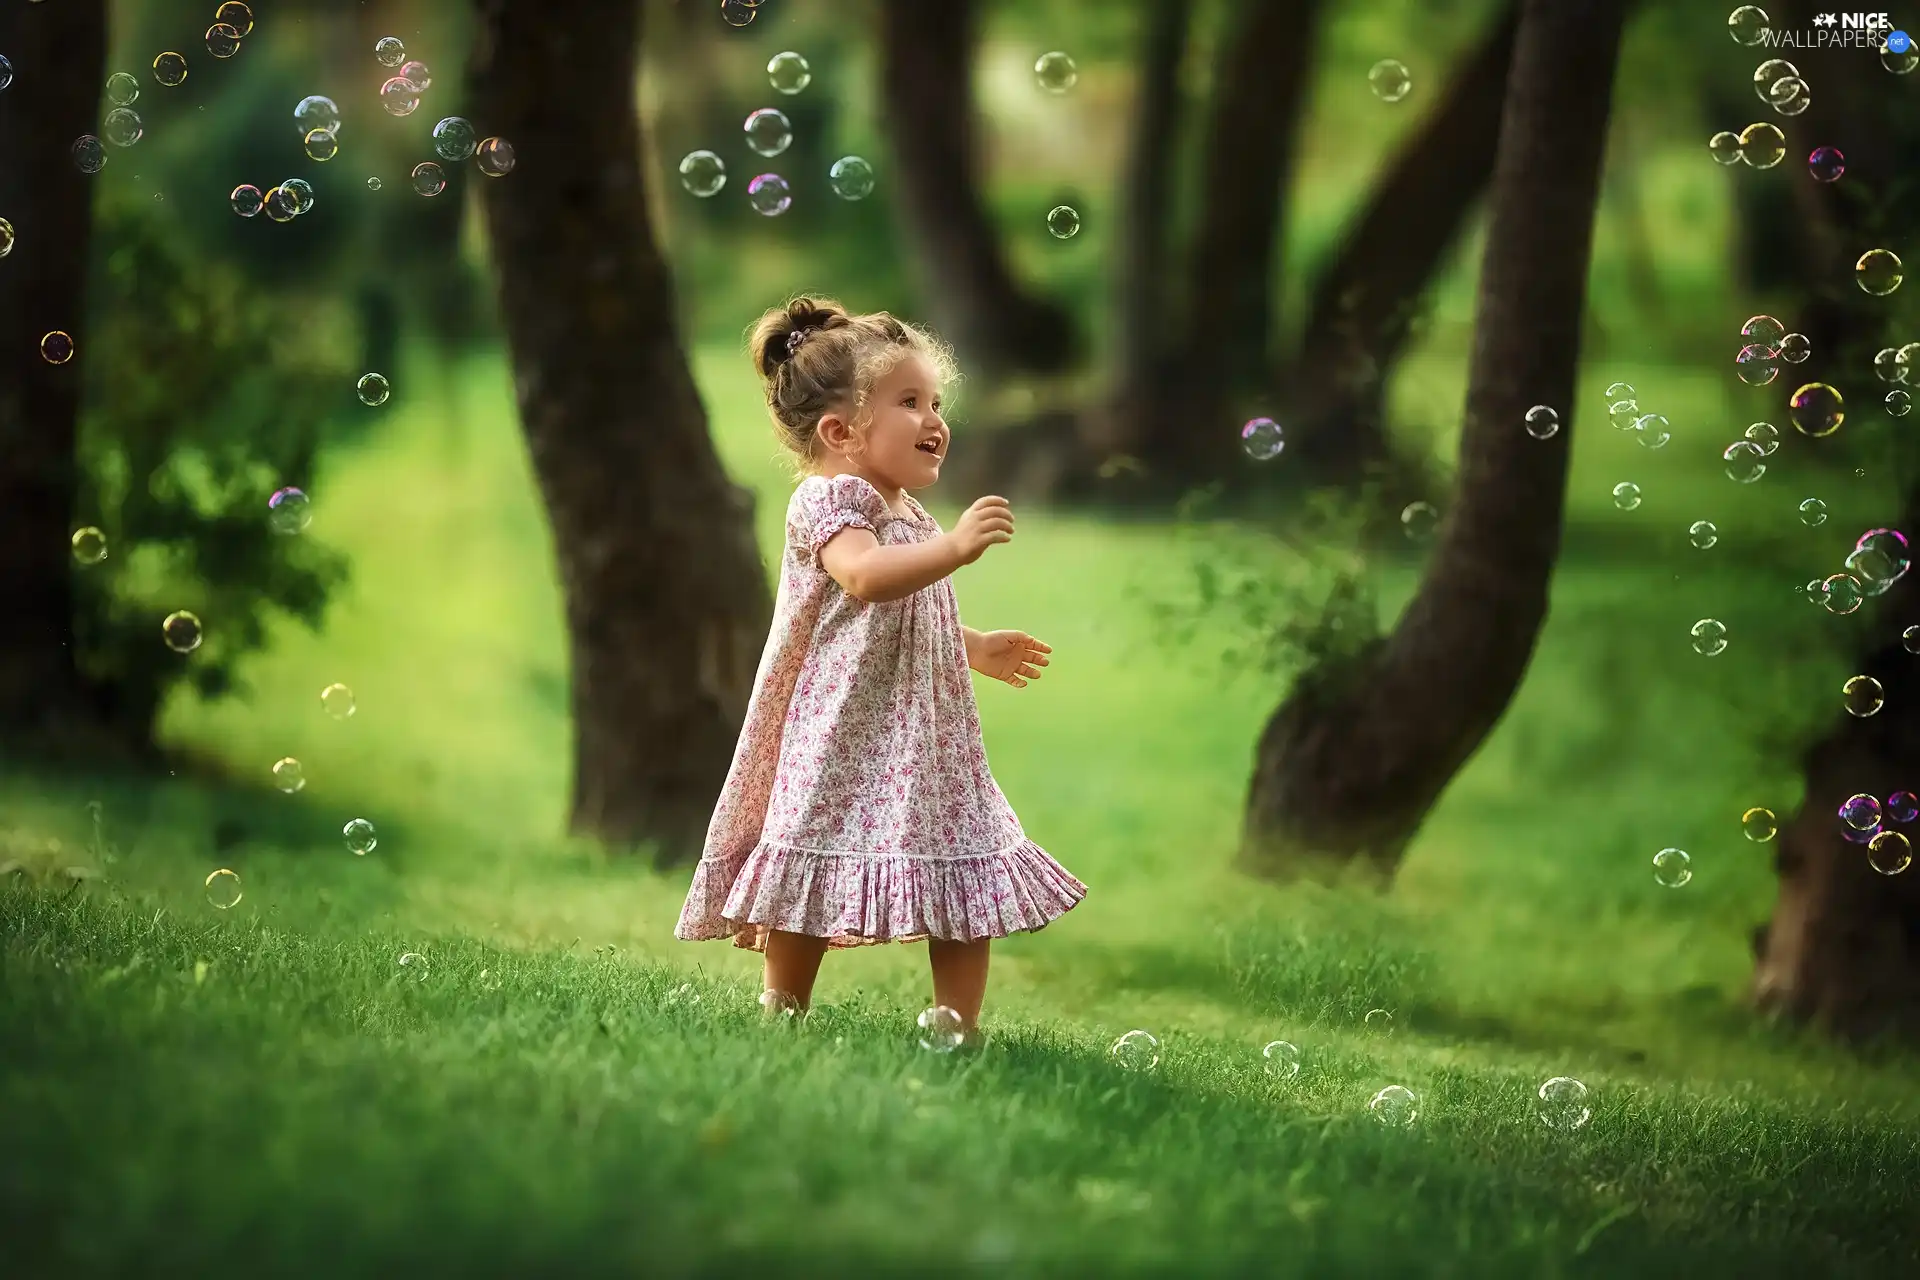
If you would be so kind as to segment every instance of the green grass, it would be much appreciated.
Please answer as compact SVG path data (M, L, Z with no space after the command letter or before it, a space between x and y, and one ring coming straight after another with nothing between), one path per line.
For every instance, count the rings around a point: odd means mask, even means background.
M1763 484L1736 489L1717 473L1721 390L1659 370L1594 370L1581 404L1624 375L1675 419L1676 443L1655 457L1583 415L1576 448L1573 546L1533 668L1510 714L1440 803L1390 894L1248 882L1229 866L1253 739L1280 692L1269 677L1222 660L1232 629L1215 619L1185 648L1155 637L1141 603L1188 590L1191 551L1159 530L1030 511L1019 538L956 579L970 623L1029 628L1055 645L1055 666L1030 690L978 685L994 770L1032 835L1093 887L1087 901L1048 931L997 948L986 1052L945 1061L915 1048L911 1021L925 1000L924 950L880 947L829 957L808 1026L770 1031L754 1021L755 957L670 938L688 873L655 871L562 836L568 780L564 650L548 540L496 360L407 372L372 443L326 461L310 533L352 553L355 579L318 637L289 628L248 670L248 699L169 707L166 736L200 765L169 778L53 777L15 767L0 782L9 858L30 867L0 891L0 1192L11 1250L35 1273L397 1270L717 1275L764 1263L784 1273L1295 1275L1896 1274L1916 1263L1910 1204L1920 1126L1909 1057L1850 1053L1751 1019L1743 1004L1747 931L1771 906L1770 852L1739 835L1745 806L1796 806L1793 741L1833 713L1848 628L1789 594L1873 508L1866 493L1817 532L1792 517L1817 455L1791 439ZM787 491L740 356L708 352L698 367L727 466L759 491L762 545L776 546ZM1564 1073L1592 1087L1592 1122L1568 1135L1537 1123L1532 1089ZM1159 1070L1130 1075L1104 1054L1132 1026L1164 1041ZM1422 1099L1411 1129L1375 1124L1366 1100L1396 1082ZM1679 892L1654 885L1648 859L1668 843L1694 853L1695 881ZM1638 523L1606 502L1609 477L1632 461L1649 493ZM1707 614L1727 620L1735 643L1711 662L1687 649L1686 627ZM241 873L246 897L224 914L204 903L199 883L219 865ZM1263 1076L1259 1047L1282 1037L1304 1050L1296 1080ZM268 766L289 753L304 761L310 785L292 798L269 789ZM354 815L379 825L380 848L354 859L337 832ZM359 695L352 720L328 720L316 695L335 679ZM1722 523L1722 546L1698 553L1683 540L1696 511ZM1411 561L1382 569L1389 607L1411 587ZM395 966L404 950L431 962L417 985ZM692 1009L665 1000L684 981L704 997ZM1364 1026L1372 1008L1393 1011L1390 1036ZM944 517L969 495L935 494Z

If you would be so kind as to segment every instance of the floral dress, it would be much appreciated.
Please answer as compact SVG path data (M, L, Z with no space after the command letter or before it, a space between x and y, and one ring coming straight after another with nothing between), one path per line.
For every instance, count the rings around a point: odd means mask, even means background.
M920 939L978 940L1042 928L1077 903L1087 888L1027 837L988 768L953 586L946 578L895 602L867 603L848 595L822 567L818 554L831 537L849 526L869 529L884 546L927 541L942 533L939 524L910 496L911 517L896 515L866 479L844 475L804 479L790 500L775 617L735 753L676 932L682 940L733 938L737 946L762 950L771 928L825 938L835 947Z

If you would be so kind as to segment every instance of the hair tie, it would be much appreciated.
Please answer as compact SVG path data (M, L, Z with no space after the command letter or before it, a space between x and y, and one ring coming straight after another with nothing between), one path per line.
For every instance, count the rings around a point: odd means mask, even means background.
M804 328L793 331L786 340L786 349L789 360L793 358L799 348L813 332L813 328Z

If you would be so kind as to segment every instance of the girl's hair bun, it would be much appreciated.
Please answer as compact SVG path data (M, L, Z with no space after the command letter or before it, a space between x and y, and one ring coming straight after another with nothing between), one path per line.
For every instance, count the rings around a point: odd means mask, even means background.
M763 377L773 379L780 367L792 359L813 332L843 327L850 319L845 309L835 301L802 296L794 299L784 307L769 311L756 326L754 347L757 365Z

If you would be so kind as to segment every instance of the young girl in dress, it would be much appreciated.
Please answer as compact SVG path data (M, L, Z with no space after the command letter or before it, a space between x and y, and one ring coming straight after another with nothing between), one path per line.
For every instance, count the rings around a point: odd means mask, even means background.
M1049 646L1020 631L978 632L961 624L950 574L1014 535L1014 518L1004 498L981 497L948 533L909 493L935 484L951 438L939 408L951 358L928 334L885 313L850 315L834 301L801 298L760 318L749 341L778 436L803 476L790 502L774 619L740 738L675 935L688 941L723 938L764 953L765 1002L806 1008L826 949L884 942L928 941L935 1004L952 1008L972 1036L984 997L991 939L1043 927L1082 899L1086 887L1029 839L989 771L968 668L1022 688L1048 665Z

